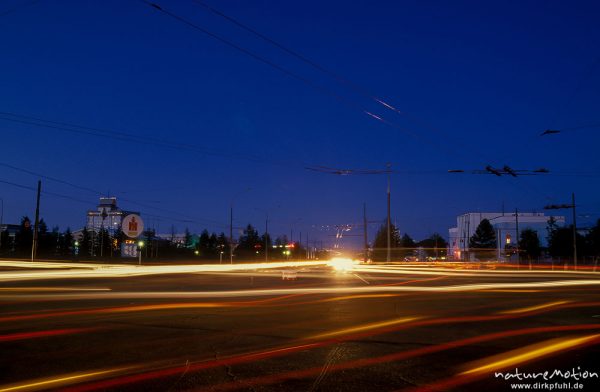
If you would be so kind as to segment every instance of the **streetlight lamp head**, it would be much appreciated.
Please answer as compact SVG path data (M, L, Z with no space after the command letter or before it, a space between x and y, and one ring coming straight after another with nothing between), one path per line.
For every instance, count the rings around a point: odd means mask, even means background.
M144 241L139 241L138 244L138 245L141 249L144 245Z

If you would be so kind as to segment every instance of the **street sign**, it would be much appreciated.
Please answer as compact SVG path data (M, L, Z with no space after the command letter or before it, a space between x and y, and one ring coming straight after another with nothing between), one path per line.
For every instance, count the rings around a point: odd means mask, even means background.
M142 233L144 228L144 223L140 216L136 214L130 214L123 218L122 225L122 230L125 235L131 238L135 238L139 237Z

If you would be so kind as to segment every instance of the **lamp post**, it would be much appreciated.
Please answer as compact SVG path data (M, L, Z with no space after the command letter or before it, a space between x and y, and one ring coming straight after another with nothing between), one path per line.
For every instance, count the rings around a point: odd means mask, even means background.
M390 174L390 170L391 164L387 162L386 166L387 170L387 246L386 261L389 262L391 261L391 206L390 208L391 200L390 202L391 195Z
M139 241L137 245L138 245L138 265L141 265L142 253L142 249L144 245L144 243L143 241Z

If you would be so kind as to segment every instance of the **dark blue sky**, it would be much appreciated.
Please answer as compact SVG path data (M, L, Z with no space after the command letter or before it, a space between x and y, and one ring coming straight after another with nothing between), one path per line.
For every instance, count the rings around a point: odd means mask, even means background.
M507 209L540 210L545 204L569 202L571 193L576 191L583 226L599 218L600 128L594 127L539 137L540 131L600 124L600 6L599 2L529 1L498 2L368 1L211 1L207 3L393 104L409 116L397 115L189 0L156 2L166 9L354 103L347 105L138 1L29 1L0 0L0 111L111 130L199 148L193 151L75 133L1 120L0 162L143 203L153 209L122 201L121 207L142 211L148 224L166 232L173 223L178 229L227 231L230 203L234 205L236 227L252 222L263 229L265 211L269 212L273 234L309 232L310 237L332 242L334 231L319 230L319 226L361 222L363 201L373 222L385 219L385 176L337 176L304 170L306 164L344 168L383 169L387 161L399 172L392 175L392 215L400 230L420 239L436 231L446 236L458 213ZM82 200L67 200L46 194L42 201L42 216L50 224L75 229L84 225L85 211L98 203L96 194L45 180L43 189ZM22 215L34 215L35 192L0 183L5 222L17 222ZM524 169L547 167L552 175L515 178L445 173L449 168L482 169L486 164ZM34 187L38 178L0 165L0 180ZM358 107L380 115L395 125L390 127L364 114ZM371 238L378 223L370 224ZM350 237L346 246L361 239Z

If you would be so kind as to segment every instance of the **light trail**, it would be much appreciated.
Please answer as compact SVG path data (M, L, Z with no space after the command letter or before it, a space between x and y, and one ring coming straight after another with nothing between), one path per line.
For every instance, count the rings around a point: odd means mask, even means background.
M544 333L600 329L600 324L581 324L583 325L540 327L506 331L478 336L400 352L372 358L364 358L333 365L327 370L331 372L352 369L396 361L404 360L471 345L478 343L493 341L510 337ZM284 382L291 379L299 379L313 377L321 373L322 366L265 376L262 376L211 386L210 390L221 391L233 390L239 388L241 381L245 387L261 386ZM589 337L563 340L564 347L574 347L578 344L590 343L598 339L599 335L590 335L595 338ZM419 390L444 390L445 384L435 385L419 388Z
M195 363L189 365L153 370L144 373L131 375L71 388L71 392L81 392L114 387L153 379L178 375L185 371L192 372L218 367L251 362L276 357L289 355L298 352L339 343L342 340L349 340L391 331L419 326L432 325L445 325L455 322L476 322L518 317L523 315L506 315L504 316L470 317L459 317L408 322L394 328L388 328L364 331L340 338L323 340L312 343L277 348L264 351L242 354L227 358ZM600 324L584 324L579 325L542 327L505 331L448 342L437 345L396 353L374 358L365 358L332 366L331 371L335 371L373 365L379 363L401 360L478 343L516 336L549 332L556 332L582 330L600 329ZM255 383L259 385L285 381L286 379L310 377L321 372L322 366L313 368L270 376L244 380L245 384L249 385ZM232 384L226 384L210 387L219 390L225 390L239 388L240 383L236 382ZM589 306L596 306L600 303L593 303Z
M9 266L25 268L44 268L44 272L36 271L5 271L0 274L0 282L41 280L62 279L109 278L172 274L183 274L209 272L229 272L284 268L296 268L327 265L328 261L300 261L236 264L206 264L184 265L158 265L148 266L105 264L88 264L82 265L62 263L50 263L46 266L38 266L45 263L34 263L14 261L10 262L1 261L0 266ZM46 270L52 268L56 270Z
M114 292L49 294L43 295L25 294L16 296L12 295L0 294L0 300L6 301L25 300L81 300L100 299L104 300L115 299L157 299L190 298L218 298L241 297L274 296L301 294L358 294L416 292L445 293L471 292L485 290L510 289L520 289L586 286L600 286L600 279L575 279L568 280L533 282L519 282L513 283L507 282L436 286L375 286L341 287L296 288L274 289L234 290L212 291L163 291L141 292Z
M499 312L501 314L509 314L522 313L526 313L538 310L543 309L554 307L572 302L570 301L555 301L557 302L552 302L533 306L522 308L503 311Z
M125 277L170 274L205 273L228 273L242 271L285 268L320 267L331 264L331 261L301 261L237 264L168 265L138 266L134 265L99 264L86 264L51 262L31 262L14 260L16 261L0 261L0 266L15 267L27 270L22 271L5 271L0 276L0 280L5 282L14 281L44 280L55 279ZM396 275L401 274L459 276L476 276L517 277L522 276L542 278L559 275L565 276L586 275L599 276L598 272L574 270L543 270L539 271L521 270L470 269L458 268L454 265L441 267L424 265L400 265L378 266L353 264L352 269L355 272L375 273ZM30 269L44 269L44 272L32 271ZM468 263L461 266L470 266Z
M553 339L535 344L522 348L491 357L482 361L478 361L474 368L464 371L454 376L444 380L414 389L417 391L424 391L443 390L474 382L484 377L488 376L490 371L498 371L528 362L550 356L569 350L586 346L600 343L600 334L589 335L572 338L563 338Z
M61 329L40 331L28 332L17 333L2 335L0 335L0 342L5 342L31 339L49 337L67 335L90 332L91 331L98 330L98 328L73 328L69 329Z
M84 288L62 287L1 287L0 292L4 291L11 292L48 292L57 291L61 292L68 291L111 291L111 288Z
M313 340L326 339L341 335L346 335L378 329L397 325L402 324L421 319L421 317L407 317L386 321L366 324L348 328L333 331L311 336L306 338L308 340Z
M0 386L0 392L29 391L34 391L52 388L56 388L68 385L72 385L78 383L91 380L109 375L117 374L135 369L138 366L132 366L130 367L126 367L111 369L94 371L85 373L75 373L58 376L50 378L34 380L28 381L24 383Z
M488 372L491 370L499 370L518 365L531 360L536 359L562 351L600 340L600 334L595 334L586 336L574 338L568 338L554 339L505 353L495 357L488 359L481 365L463 372L459 375L468 375Z

